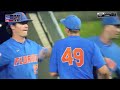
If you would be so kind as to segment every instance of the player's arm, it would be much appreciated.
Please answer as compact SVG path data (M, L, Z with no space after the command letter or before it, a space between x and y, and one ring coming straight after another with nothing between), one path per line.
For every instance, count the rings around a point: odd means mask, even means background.
M50 57L52 49L53 48L47 48L48 52L47 50L46 57Z
M98 72L102 78L100 79L111 79L112 78L110 74L109 70L106 65L103 65L102 67L98 69Z
M111 72L115 72L118 77L120 78L120 67L118 67L118 65L114 62L115 61L109 58L105 57L104 56L104 60L105 60L107 65Z
M95 44L94 45L93 50L94 48L93 52L94 50L93 55L93 60L92 58L93 64L96 68L98 72L103 78L104 79L111 79L109 70L107 66L106 67L106 63L100 51L99 47Z
M58 73L54 72L50 72L50 76L54 76L52 77L58 76Z
M58 69L57 56L57 47L56 49L57 45L54 45L52 49L52 52L50 57L49 68L50 76L55 76L53 77L58 76Z
M117 67L117 65L112 59L105 57L104 58L104 59L108 68L111 69L109 70L113 72L116 71Z
M46 58L50 57L52 48L51 48L46 47L42 49L40 54L42 55Z
M1 68L6 65L8 65L10 61L9 60L9 59L6 54L2 53L0 53L0 68Z
M50 57L52 48L49 48L45 47L41 49L39 55L39 59L44 60L42 59L49 58Z

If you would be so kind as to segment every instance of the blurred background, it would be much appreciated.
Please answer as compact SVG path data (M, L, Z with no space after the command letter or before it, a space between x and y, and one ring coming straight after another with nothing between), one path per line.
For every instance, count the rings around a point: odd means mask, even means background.
M62 31L64 34L66 36L64 32L64 26L60 23L60 19L63 18L64 18L68 15L72 14L76 15L81 19L82 23L81 32L80 33L82 37L88 37L92 36L99 35L102 30L102 27L101 18L98 18L97 15L98 12L115 12L118 14L116 15L120 17L120 11L70 11L68 12L54 12L54 14L59 24L61 29L62 29ZM117 39L113 41L116 42L119 46L120 44L120 38Z
M29 26L28 38L32 40L37 42L37 43L42 45L43 46L47 46L52 47L55 41L59 39L65 38L66 36L64 30L64 26L60 23L60 19L64 18L69 15L73 14L78 16L81 19L82 23L82 27L80 33L81 37L83 37L87 38L87 37L99 35L102 30L102 28L101 19L97 17L97 13L103 11L63 11L65 12L59 11L23 11L29 18L33 20L33 21L29 23L28 22ZM5 21L5 14L11 14L15 12L16 11L1 11L0 14L0 44L4 42L5 41L10 38L10 36L6 30L7 23ZM49 58L41 62L39 62L39 79L55 79L57 78L50 77L49 74ZM120 38L119 38L115 40L113 41L116 42L120 47ZM113 12L117 12L117 15L120 16L120 11L109 11L109 12ZM103 12L108 12L107 10Z

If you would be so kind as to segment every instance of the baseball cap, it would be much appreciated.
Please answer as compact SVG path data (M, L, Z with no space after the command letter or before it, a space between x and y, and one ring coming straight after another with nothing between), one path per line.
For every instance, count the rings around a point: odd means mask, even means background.
M81 21L77 16L73 15L70 15L65 18L60 20L61 23L67 28L73 30L80 30L81 26Z
M20 15L20 17L19 21L15 22L8 22L8 25L10 25L14 24L18 22L23 22L28 21L26 22L31 21L33 20L29 19L28 19L26 15L24 14L26 13L21 12L17 12L12 15L16 14L14 15Z
M120 25L120 20L118 16L111 16L109 17L104 17L102 21L103 25Z

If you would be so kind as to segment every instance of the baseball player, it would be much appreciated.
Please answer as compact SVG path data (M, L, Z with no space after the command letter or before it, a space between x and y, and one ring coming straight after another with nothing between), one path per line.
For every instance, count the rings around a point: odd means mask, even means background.
M108 17L104 17L102 20L103 28L102 34L101 32L100 36L93 36L89 38L88 39L95 42L100 49L102 53L102 54L104 57L108 67L109 67L110 70L112 74L112 78L120 78L120 53L119 55L120 51L120 48L116 43L112 42L112 40L118 38L120 34L120 19L116 16L112 16Z
M79 36L79 32L81 28L81 21L77 16L73 15L70 15L63 19L60 20L61 22L65 27L65 31L68 36L64 39L63 39L56 41L53 47L50 59L50 75L53 76L59 76L60 79L94 79L93 74L93 66L94 66L98 69L99 73L101 73L104 77L104 78L108 79L110 78L110 74L105 62L102 56L98 47L92 42Z
M48 57L50 56L51 48L47 48L40 45L33 41L26 38L27 37L28 29L28 22L33 21L30 19L28 19L26 15L22 12L17 12L13 14L19 14L21 16L19 21L17 22L8 22L9 27L10 27L9 29L11 33L12 37L0 45L0 54L1 52L0 61L0 68L3 68L4 72L5 71L2 75L2 71L0 71L0 77L6 79L37 79L38 77L38 62L39 58L43 58ZM1 76L4 75L3 77Z

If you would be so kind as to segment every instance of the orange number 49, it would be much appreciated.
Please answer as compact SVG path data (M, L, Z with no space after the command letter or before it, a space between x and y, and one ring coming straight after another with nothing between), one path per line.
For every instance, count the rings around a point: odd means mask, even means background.
M67 47L62 56L61 59L63 63L68 62L69 65L73 65L73 64L74 59L76 64L79 68L80 67L84 64L84 51L80 48L76 48L72 51L71 47ZM73 55L73 56L72 57L72 55ZM75 59L76 59L76 60L75 61Z

